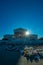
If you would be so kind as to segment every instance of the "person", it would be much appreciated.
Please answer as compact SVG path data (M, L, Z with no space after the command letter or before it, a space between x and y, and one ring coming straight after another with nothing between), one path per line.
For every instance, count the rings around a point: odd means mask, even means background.
M30 60L30 62L33 62L33 58L32 51L32 47L28 47L30 48L25 48L24 51L24 57L26 57L28 63L28 60Z
M29 59L32 64L33 61L33 47L30 47L29 50Z
M25 58L26 58L27 62L28 65L29 57L29 48L27 47L25 47L23 53L22 53Z
M29 53L28 49L24 49L24 58L25 56L28 61L29 59Z
M35 62L39 62L40 61L40 57L37 51L38 50L33 50L33 57L35 61Z

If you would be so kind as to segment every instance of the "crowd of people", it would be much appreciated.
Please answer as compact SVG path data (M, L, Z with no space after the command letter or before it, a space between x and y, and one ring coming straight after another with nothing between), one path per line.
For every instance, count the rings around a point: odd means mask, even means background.
M25 47L23 52L23 56L26 57L27 61L30 60L30 62L33 62L34 59L35 62L39 62L40 60L39 52L35 49L32 47Z

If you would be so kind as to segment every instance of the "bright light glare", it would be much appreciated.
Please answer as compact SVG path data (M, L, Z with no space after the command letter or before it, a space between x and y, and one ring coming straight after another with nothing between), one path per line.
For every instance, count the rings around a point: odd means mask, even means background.
M27 30L25 34L28 35L31 33L28 31Z

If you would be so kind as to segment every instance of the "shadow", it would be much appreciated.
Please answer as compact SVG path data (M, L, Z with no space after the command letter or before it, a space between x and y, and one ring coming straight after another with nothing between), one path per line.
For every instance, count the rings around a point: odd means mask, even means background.
M18 61L20 57L20 53L18 52L13 51L9 51L1 50L0 53L0 65L17 65Z

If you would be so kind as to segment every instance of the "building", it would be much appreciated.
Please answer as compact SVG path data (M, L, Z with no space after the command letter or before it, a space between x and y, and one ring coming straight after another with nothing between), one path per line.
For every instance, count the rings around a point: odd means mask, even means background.
M34 40L38 39L38 35L34 34L30 34L32 35L29 35L29 39Z
M5 40L12 39L14 35L6 34L5 34L3 38L3 40Z
M27 30L28 29L20 28L16 28L18 29L14 29L14 34L8 34L4 35L3 39L2 37L2 42L4 40L5 43L5 39L6 40L11 43L13 43L16 44L14 43L18 44L22 44L35 45L43 45L43 40L38 39L38 35L34 34L27 34L29 35L26 34ZM42 37L42 39L43 39L43 38Z
M8 34L4 35L4 39L16 38L27 38L31 40L34 40L38 38L39 37L35 34L27 34L29 35L26 34L27 30L28 29L20 28L16 28L18 29L14 29L14 34L12 35L13 34Z
M14 30L14 36L17 38L21 38L25 37L26 38L27 37L29 39L33 39L33 40L38 38L39 37L35 34L32 34L26 35L27 29L19 28L15 29Z
M18 29L14 29L14 36L17 38L25 37L25 33L27 30L23 28L16 28Z

